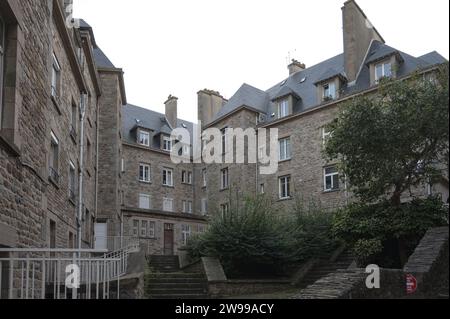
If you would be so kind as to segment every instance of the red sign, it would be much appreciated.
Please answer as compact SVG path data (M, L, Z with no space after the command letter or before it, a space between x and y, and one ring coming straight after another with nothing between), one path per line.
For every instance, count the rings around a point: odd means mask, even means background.
M407 294L413 294L416 292L417 288L417 279L412 275L407 275L406 278Z

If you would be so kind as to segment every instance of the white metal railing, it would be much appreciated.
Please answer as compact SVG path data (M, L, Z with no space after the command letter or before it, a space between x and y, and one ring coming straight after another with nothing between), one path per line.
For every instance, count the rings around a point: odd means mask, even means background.
M126 274L129 253L137 250L139 246L131 246L109 253L105 250L42 249L0 249L0 253L9 254L4 258L0 258L0 299L107 299L120 297L120 277ZM69 284L74 283L72 273L74 265L79 274L76 288Z

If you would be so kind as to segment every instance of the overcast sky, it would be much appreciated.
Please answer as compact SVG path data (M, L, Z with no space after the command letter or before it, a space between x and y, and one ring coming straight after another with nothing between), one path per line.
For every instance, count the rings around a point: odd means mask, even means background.
M265 90L288 76L287 65L288 57L296 59L310 66L341 53L343 49L341 8L345 0L133 0L74 0L74 16L84 18L93 28L98 44L116 66L124 69L128 102L164 113L164 102L170 94L179 97L178 117L195 122L197 118L197 91L206 88L219 91L227 98L231 97L244 82ZM449 59L449 0L357 0L358 3L389 45L417 57L434 50Z

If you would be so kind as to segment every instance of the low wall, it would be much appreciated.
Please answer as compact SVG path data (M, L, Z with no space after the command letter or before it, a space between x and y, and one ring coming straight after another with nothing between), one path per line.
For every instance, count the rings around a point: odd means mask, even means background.
M448 297L449 277L449 257L448 253L449 245L448 241L449 233L449 227L434 228L428 231L403 269L380 269L380 289L369 289L366 285L366 280L368 276L363 269L351 269L339 271L331 274L321 279L312 285L300 292L294 299L386 299L415 298L431 298ZM406 279L407 275L413 275L417 280L417 292L407 295L406 284Z

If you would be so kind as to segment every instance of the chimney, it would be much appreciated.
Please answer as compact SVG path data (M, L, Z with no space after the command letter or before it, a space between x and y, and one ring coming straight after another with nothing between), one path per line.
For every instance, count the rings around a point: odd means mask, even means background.
M289 65L288 66L289 72L289 76L290 76L298 72L305 70L305 68L306 68L304 63L300 63L300 62L294 59L292 59L292 63Z
M168 99L165 103L165 112L166 118L168 122L172 128L176 128L177 126L177 106L178 98L174 96L170 95L169 95Z
M214 117L220 110L227 101L219 92L211 90L205 89L198 92L198 120L202 122L202 126L206 125L212 122Z
M355 81L366 55L372 40L377 40L384 43L384 40L373 25L370 22L365 14L354 0L350 0L345 2L342 9L343 13L343 29L344 51L344 66L346 75L350 83Z

